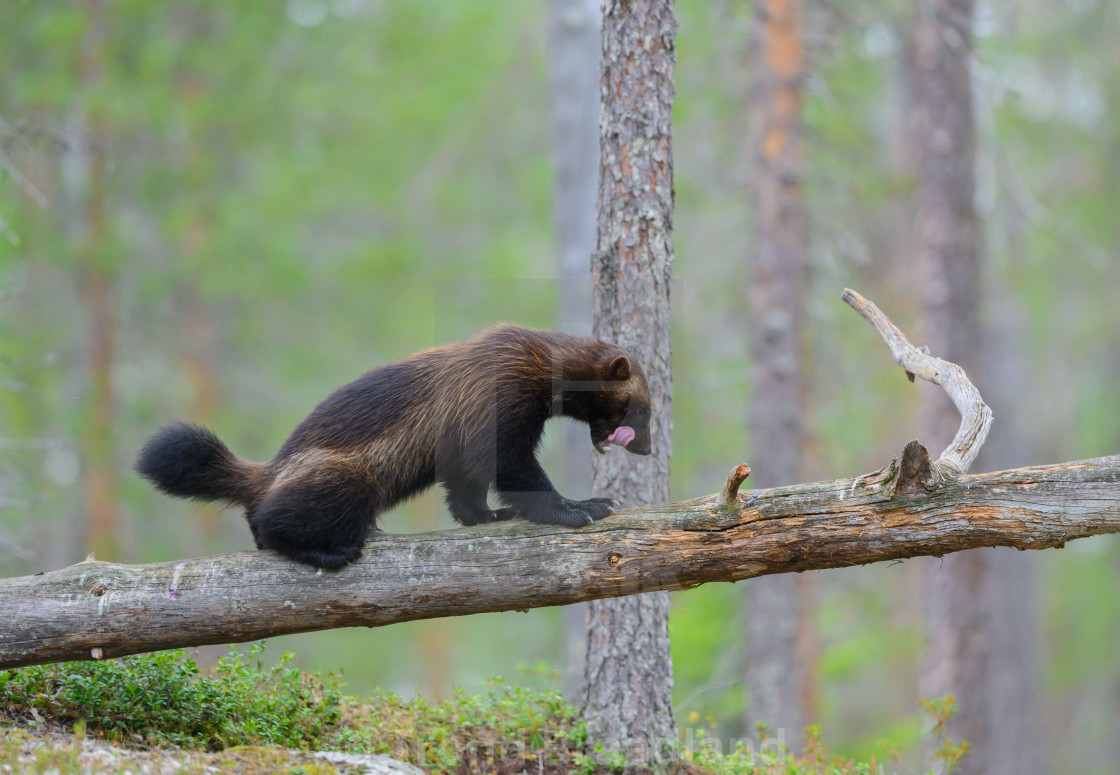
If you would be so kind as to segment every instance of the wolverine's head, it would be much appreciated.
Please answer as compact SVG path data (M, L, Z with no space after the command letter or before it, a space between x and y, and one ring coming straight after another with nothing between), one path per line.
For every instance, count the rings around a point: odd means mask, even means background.
M623 447L633 454L647 455L651 453L650 419L651 415L650 394L645 376L637 362L623 352L617 350L605 357L599 367L601 371L596 389L587 394L586 420L589 424L592 443L597 452L605 453L612 444Z

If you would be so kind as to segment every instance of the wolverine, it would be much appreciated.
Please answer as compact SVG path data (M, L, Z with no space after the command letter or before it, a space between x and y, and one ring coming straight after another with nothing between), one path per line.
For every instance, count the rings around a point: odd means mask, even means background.
M599 340L514 326L501 326L470 340L428 349L395 363L376 368L332 393L297 426L270 462L254 462L237 456L206 427L184 423L167 426L150 438L139 453L136 470L162 491L173 496L243 505L256 545L320 568L338 569L357 559L379 513L439 482L446 488L446 503L453 518L464 526L521 517L537 523L580 527L607 516L620 505L609 497L573 501L559 494L535 457L547 419L561 415L588 424L593 447L602 454L613 444L639 456L651 453L649 389L642 368L622 347ZM486 500L491 489L504 507L492 509Z

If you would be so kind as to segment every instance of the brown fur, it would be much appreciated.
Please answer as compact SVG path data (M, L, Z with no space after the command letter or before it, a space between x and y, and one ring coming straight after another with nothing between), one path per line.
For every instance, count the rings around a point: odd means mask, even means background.
M614 430L626 424L637 433L626 449L639 454L649 454L649 391L640 366L616 345L560 333L507 326L490 330L475 339L433 348L370 372L332 394L299 424L271 462L254 463L235 456L206 429L187 425L172 426L155 435L141 451L138 470L169 494L206 499L222 499L243 505L257 544L322 567L338 567L356 558L378 513L440 481L446 487L451 514L464 525L522 516L533 521L578 526L607 515L615 504L606 498L572 502L558 494L534 457L547 418L564 415L589 424L593 444L600 450ZM485 498L491 488L507 508L491 510Z

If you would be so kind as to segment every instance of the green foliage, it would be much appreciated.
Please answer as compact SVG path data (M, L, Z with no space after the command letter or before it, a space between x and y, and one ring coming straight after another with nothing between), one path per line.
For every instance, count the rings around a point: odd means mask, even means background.
M100 662L77 662L23 668L0 673L0 711L14 718L37 712L42 718L81 725L113 741L217 749L257 743L305 749L317 746L339 721L341 697L334 679L311 677L290 666L291 653L266 670L259 658L262 647L254 645L247 655L234 651L219 661L212 676L200 676L198 666L179 649Z
M957 769L960 761L969 749L968 741L952 741L946 735L946 723L957 712L955 696L951 695L937 700L922 698L920 702L924 710L932 717L934 724L931 734L937 746L933 754L934 759L941 763L940 770L948 775Z
M701 739L695 753L684 757L704 771L716 775L873 775L880 772L874 759L866 763L859 763L828 755L821 745L819 728L811 727L806 730L807 738L806 752L804 756L798 757L778 746L764 742L757 751L741 741L734 748L726 754L719 753L718 746L707 746Z
M731 749L724 755L719 740L709 740L701 733L693 746L682 753L685 760L714 775L873 775L883 772L882 766L874 755L865 762L859 762L828 754L822 743L820 727L815 725L806 729L805 754L796 757L760 730L760 744L756 747L745 741L734 741ZM930 735L935 745L930 758L938 766L928 769L929 775L936 772L953 773L970 747L967 741L958 742L948 739L945 734L945 724L956 712L955 697L949 696L938 700L920 699L921 706L932 719L934 725ZM879 746L890 760L899 759L899 747L881 740Z

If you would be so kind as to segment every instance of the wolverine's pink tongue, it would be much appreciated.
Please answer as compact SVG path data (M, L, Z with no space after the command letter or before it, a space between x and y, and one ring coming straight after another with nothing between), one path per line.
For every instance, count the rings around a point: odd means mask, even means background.
M608 442L624 447L630 443L636 436L634 429L629 426L620 426L614 430L608 438Z

